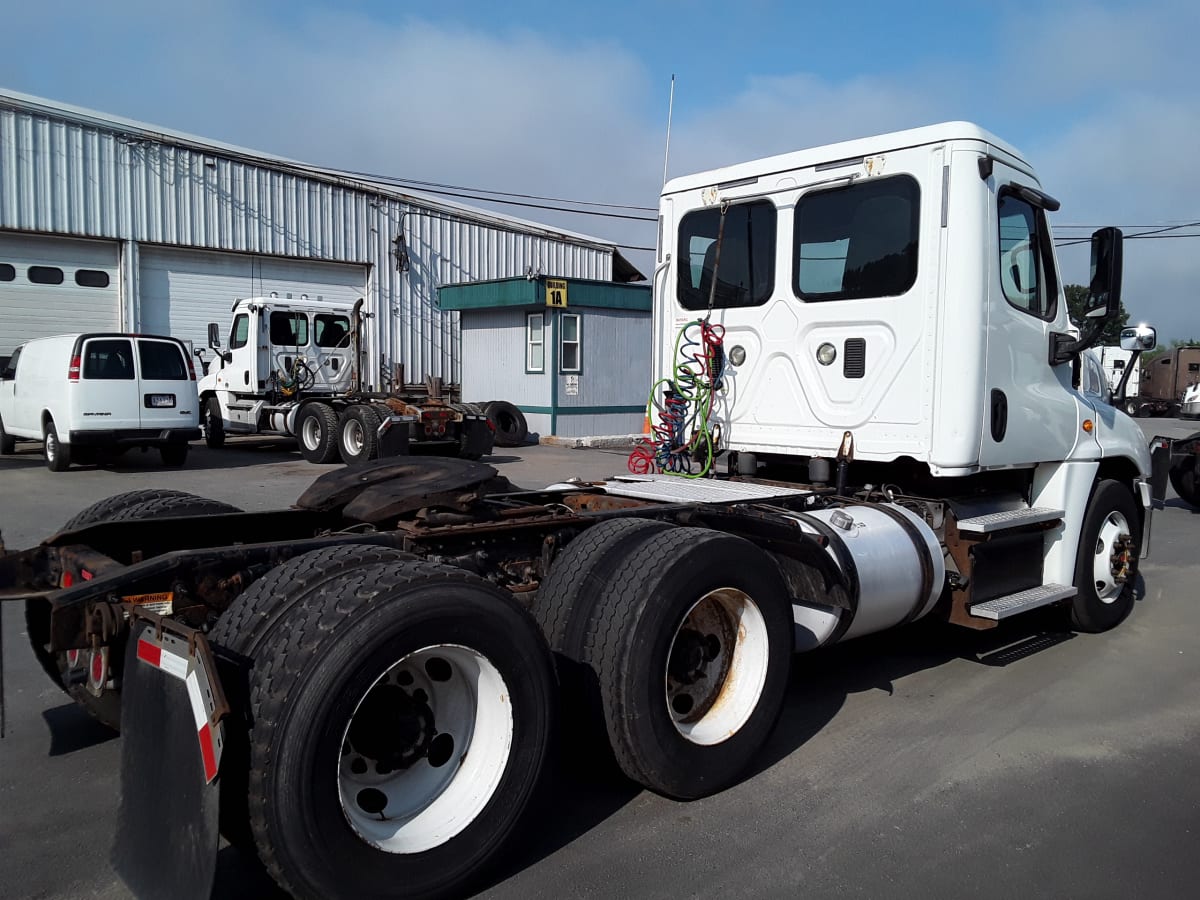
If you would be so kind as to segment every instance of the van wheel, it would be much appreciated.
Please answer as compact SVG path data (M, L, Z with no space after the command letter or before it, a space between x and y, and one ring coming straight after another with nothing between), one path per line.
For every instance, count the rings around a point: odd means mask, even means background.
M225 433L219 403L216 397L209 397L205 405L203 422L206 446L211 449L221 449L225 444Z
M250 673L250 755L248 797L250 821L260 859L277 882L291 894L304 897L379 896L382 884L413 898L462 895L515 832L541 775L551 737L555 690L550 655L531 617L505 592L462 570L423 562L369 565L348 573L287 611L263 638Z
M339 423L338 430L340 451L343 461L352 466L378 457L378 431L381 421L380 415L370 406L363 404L356 404L347 410Z
M1071 619L1076 629L1086 632L1102 632L1114 627L1126 618L1133 606L1140 544L1139 517L1133 494L1125 484L1112 480L1104 480L1097 485L1084 520L1078 547L1075 585L1078 593L1071 603Z
M585 639L583 662L599 696L610 747L623 773L656 793L679 799L695 799L718 792L734 783L766 741L782 711L794 643L791 601L778 567L765 552L743 538L699 528L675 528L665 532L649 532L613 566L610 581L594 607Z
M171 443L160 446L160 455L164 465L170 467L181 467L185 465L189 450L189 445L185 443Z
M66 471L69 467L71 462L70 455L70 446L61 443L57 434L53 420L47 420L44 435L44 455L47 468L56 472Z
M310 403L301 410L295 424L301 454L307 461L317 464L324 464L335 462L338 457L338 416L332 407L324 403Z
M0 417L0 455L9 455L14 453L16 441L14 437L8 435L4 428L2 417Z

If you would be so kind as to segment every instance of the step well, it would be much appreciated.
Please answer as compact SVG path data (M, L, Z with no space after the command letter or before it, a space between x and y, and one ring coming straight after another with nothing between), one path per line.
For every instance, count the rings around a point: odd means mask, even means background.
M973 617L995 620L1000 620L1074 597L1078 593L1075 587L1056 584L1046 584L980 603L973 604L968 612Z
M957 525L960 534L988 534L1031 525L1053 522L1063 518L1065 510L1050 508L1022 508L1013 510L999 512L958 520Z

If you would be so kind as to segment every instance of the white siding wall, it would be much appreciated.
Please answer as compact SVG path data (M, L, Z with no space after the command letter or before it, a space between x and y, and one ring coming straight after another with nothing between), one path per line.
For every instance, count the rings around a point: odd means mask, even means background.
M469 401L507 400L521 406L550 407L551 367L550 328L546 328L545 371L542 375L525 372L525 325L527 312L536 311L517 308L473 309L462 314L463 356L462 369L464 398ZM546 314L547 327L550 316Z

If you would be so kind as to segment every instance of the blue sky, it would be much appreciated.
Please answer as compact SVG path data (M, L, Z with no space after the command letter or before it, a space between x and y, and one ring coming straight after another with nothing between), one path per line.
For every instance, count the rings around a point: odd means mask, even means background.
M1200 101L1193 44L1200 31L1200 4L1175 0L998 4L963 0L953 3L788 3L771 0L575 4L564 2L398 4L364 0L177 4L141 0L1 2L0 86L316 163L462 185L653 207L661 181L669 78L677 76L670 168L673 175L836 140L961 118L975 121L1019 147L1037 167L1047 190L1064 201L1054 225L1156 225L1200 220L1200 179L1192 172L1200 145ZM1155 321L1164 337L1200 336L1200 238L1130 241L1126 253L1126 303L1135 317ZM513 209L513 213L638 246L654 243L653 225ZM1061 256L1066 281L1084 280L1087 256L1078 248ZM630 253L645 268L649 254Z

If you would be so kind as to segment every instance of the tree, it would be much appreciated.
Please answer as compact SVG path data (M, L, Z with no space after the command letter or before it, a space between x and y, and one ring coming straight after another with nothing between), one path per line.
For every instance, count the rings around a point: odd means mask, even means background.
M1088 294L1088 288L1082 285L1074 284L1067 284L1064 288L1070 321L1082 331L1085 327L1084 307ZM1098 341L1098 345L1119 345L1120 332L1126 327L1129 315L1122 302L1117 315L1107 321Z

